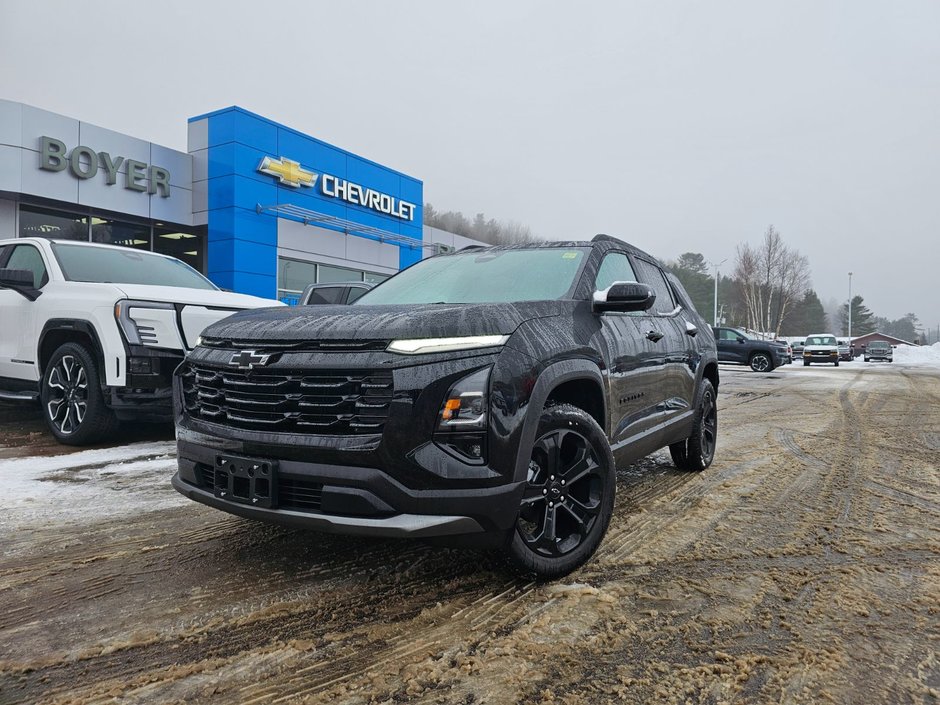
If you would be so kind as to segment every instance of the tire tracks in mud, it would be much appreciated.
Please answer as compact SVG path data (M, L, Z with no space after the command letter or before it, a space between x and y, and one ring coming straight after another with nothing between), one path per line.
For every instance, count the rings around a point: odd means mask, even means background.
M780 389L745 404L720 405L728 434L714 466L701 474L678 473L659 456L618 473L618 499L610 531L596 558L567 581L547 586L511 577L490 557L414 544L327 537L253 524L195 507L164 512L127 526L102 527L84 542L64 547L49 537L47 554L0 561L0 632L38 645L42 608L62 613L53 626L71 648L54 651L48 663L11 654L0 668L0 702L96 703L212 700L223 703L380 701L489 702L538 702L544 687L591 702L622 687L637 702L682 695L698 702L721 695L747 702L799 702L824 691L844 700L861 691L874 702L917 687L935 674L919 655L926 644L907 635L928 613L924 568L940 556L934 528L921 529L928 541L906 538L937 499L937 485L916 474L914 464L929 462L926 449L901 457L902 444L883 442L926 420L936 432L940 418L929 406L938 382L906 382L898 395L873 389L855 372L841 387L822 396L811 380L782 380ZM553 630L579 615L585 618L575 658ZM893 649L881 668L867 657L865 637L875 631ZM135 621L110 614L128 604L153 631L134 637ZM604 603L577 598L579 586L606 594ZM18 592L29 591L29 605L15 604ZM857 613L869 601L870 617Z

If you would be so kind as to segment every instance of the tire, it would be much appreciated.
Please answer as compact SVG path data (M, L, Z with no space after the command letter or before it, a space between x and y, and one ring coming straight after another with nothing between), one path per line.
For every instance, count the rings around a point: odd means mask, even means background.
M769 372L774 369L773 362L768 354L760 352L758 352L751 355L749 362L751 369L756 372Z
M676 467L682 470L694 472L701 472L712 464L717 443L718 423L716 393L710 381L706 379L702 383L697 410L692 433L687 440L669 446L670 453Z
M111 409L107 407L102 394L99 373L93 356L86 347L78 343L69 342L56 349L45 368L41 384L40 395L44 419L54 437L61 443L69 445L85 445L103 440L115 432L119 424Z
M545 408L540 418L530 458L527 482L514 528L510 531L505 549L508 558L517 570L546 579L562 577L585 563L595 552L607 530L612 514L616 487L615 464L607 437L595 420L584 411L567 403Z
M837 367L840 365L839 360L837 360L834 362L834 366Z
M810 362L809 361L804 359L803 364L805 366L809 366L810 364Z
M869 358L864 358L864 362L866 362L866 363L870 361Z

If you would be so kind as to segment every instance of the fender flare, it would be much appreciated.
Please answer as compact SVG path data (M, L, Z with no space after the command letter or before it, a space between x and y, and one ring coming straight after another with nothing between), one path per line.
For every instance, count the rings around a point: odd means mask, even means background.
M542 370L537 379L527 404L518 447L513 479L517 482L525 481L532 447L534 443L539 420L546 401L553 390L562 383L579 379L595 383L601 391L603 407L603 418L608 419L608 396L603 376L596 362L585 359L567 359L551 363ZM603 428L606 437L608 429Z
M91 322L80 319L61 319L50 319L44 324L38 340L36 351L36 360L41 377L45 371L41 353L47 335L52 332L65 331L73 331L82 333L91 338L94 348L90 351L94 356L100 367L102 380L104 380L104 366L103 349L97 331Z

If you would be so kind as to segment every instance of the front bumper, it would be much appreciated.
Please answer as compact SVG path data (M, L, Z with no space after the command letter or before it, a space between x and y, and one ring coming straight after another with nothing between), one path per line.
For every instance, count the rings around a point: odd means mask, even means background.
M833 363L838 362L840 358L838 351L812 352L804 351L803 358L804 362Z
M254 453L235 453L239 456L276 462L278 479L270 509L252 505L251 498L229 499L218 496L215 470L220 455L239 450L228 443L224 449L181 439L178 443L178 470L172 481L174 487L188 498L227 512L248 518L335 533L396 537L428 537L479 534L483 543L492 543L491 538L502 535L515 524L525 482L513 482L487 487L443 489L417 489L406 486L379 468L333 465L315 461L317 451L310 448L308 461L292 460Z

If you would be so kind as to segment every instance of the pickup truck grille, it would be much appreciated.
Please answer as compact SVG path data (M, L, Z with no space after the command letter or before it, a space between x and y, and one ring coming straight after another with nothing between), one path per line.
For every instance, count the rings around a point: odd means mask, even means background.
M246 371L222 369L187 362L180 378L186 413L193 418L239 429L326 435L352 435L381 433L388 416L393 394L392 372L336 370L256 370Z

